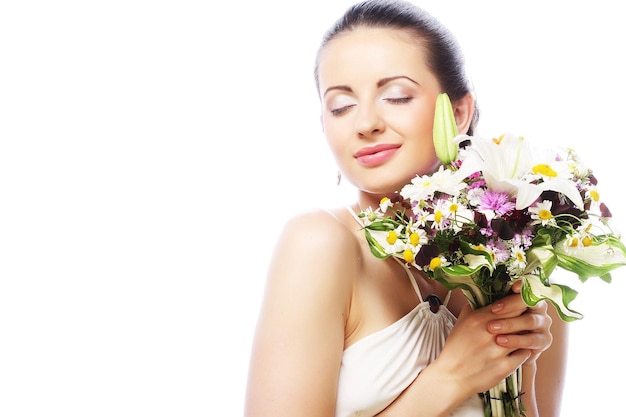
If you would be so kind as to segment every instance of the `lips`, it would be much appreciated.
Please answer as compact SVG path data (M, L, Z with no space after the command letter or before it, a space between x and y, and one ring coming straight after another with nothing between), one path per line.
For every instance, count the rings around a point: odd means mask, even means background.
M374 166L379 165L391 158L400 147L402 145L396 144L379 144L377 145L364 147L357 151L353 156L362 164L368 166Z

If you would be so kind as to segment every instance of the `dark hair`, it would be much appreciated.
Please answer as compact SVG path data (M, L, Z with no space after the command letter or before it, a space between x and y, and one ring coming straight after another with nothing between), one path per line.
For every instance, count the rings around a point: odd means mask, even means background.
M465 70L465 61L458 42L451 32L435 18L426 11L407 1L401 0L365 0L350 7L344 14L325 34L319 49L315 65L314 75L317 88L319 89L318 61L320 52L326 44L340 34L361 27L386 28L402 30L411 34L421 41L425 48L427 65L437 78L444 92L448 94L452 102L459 100L471 91L469 83ZM474 114L468 133L471 135L478 120L478 108L475 102Z

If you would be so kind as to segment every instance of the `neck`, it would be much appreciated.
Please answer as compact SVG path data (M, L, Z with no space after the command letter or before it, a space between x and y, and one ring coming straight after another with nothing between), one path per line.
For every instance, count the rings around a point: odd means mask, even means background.
M399 193L382 194L375 194L359 191L357 201L354 208L356 212L366 210L368 207L375 211L379 206L381 201L384 197L386 197L394 201L395 201L401 198Z

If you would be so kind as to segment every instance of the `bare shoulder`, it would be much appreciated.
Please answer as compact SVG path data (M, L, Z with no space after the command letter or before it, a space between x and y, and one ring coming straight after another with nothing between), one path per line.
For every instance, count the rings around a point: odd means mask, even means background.
M359 244L355 234L346 227L344 221L329 212L322 210L316 210L303 213L293 217L286 222L275 246L267 275L265 303L279 308L293 316L301 315L316 317L317 325L324 320L336 320L339 316L344 323L348 314L355 281L360 269L360 253ZM309 323L313 328L316 323Z
M355 235L340 218L330 212L323 210L316 210L300 214L288 220L284 226L276 245L271 264L272 268L280 267L291 270L298 275L305 276L318 280L328 280L327 284L334 286L351 285L350 277L355 277L360 260L360 249L358 240Z
M329 256L342 255L342 257L349 255L353 252L358 254L359 248L358 241L355 235L346 225L343 219L335 214L331 211L321 210L316 210L299 214L289 220L285 225L279 241L288 240L288 244L301 244L312 249L319 249L319 256Z

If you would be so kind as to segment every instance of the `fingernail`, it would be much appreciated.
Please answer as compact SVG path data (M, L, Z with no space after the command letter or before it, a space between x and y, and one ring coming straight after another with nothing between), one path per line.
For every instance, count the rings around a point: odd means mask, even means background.
M491 311L495 313L503 309L504 308L504 304L501 302L497 302L493 304L492 303Z
M494 323L490 323L489 326L492 331L498 331L502 329L502 327L501 323L497 322L492 322Z
M509 342L509 338L506 336L502 336L502 335L497 337L497 343L503 345L507 344Z

